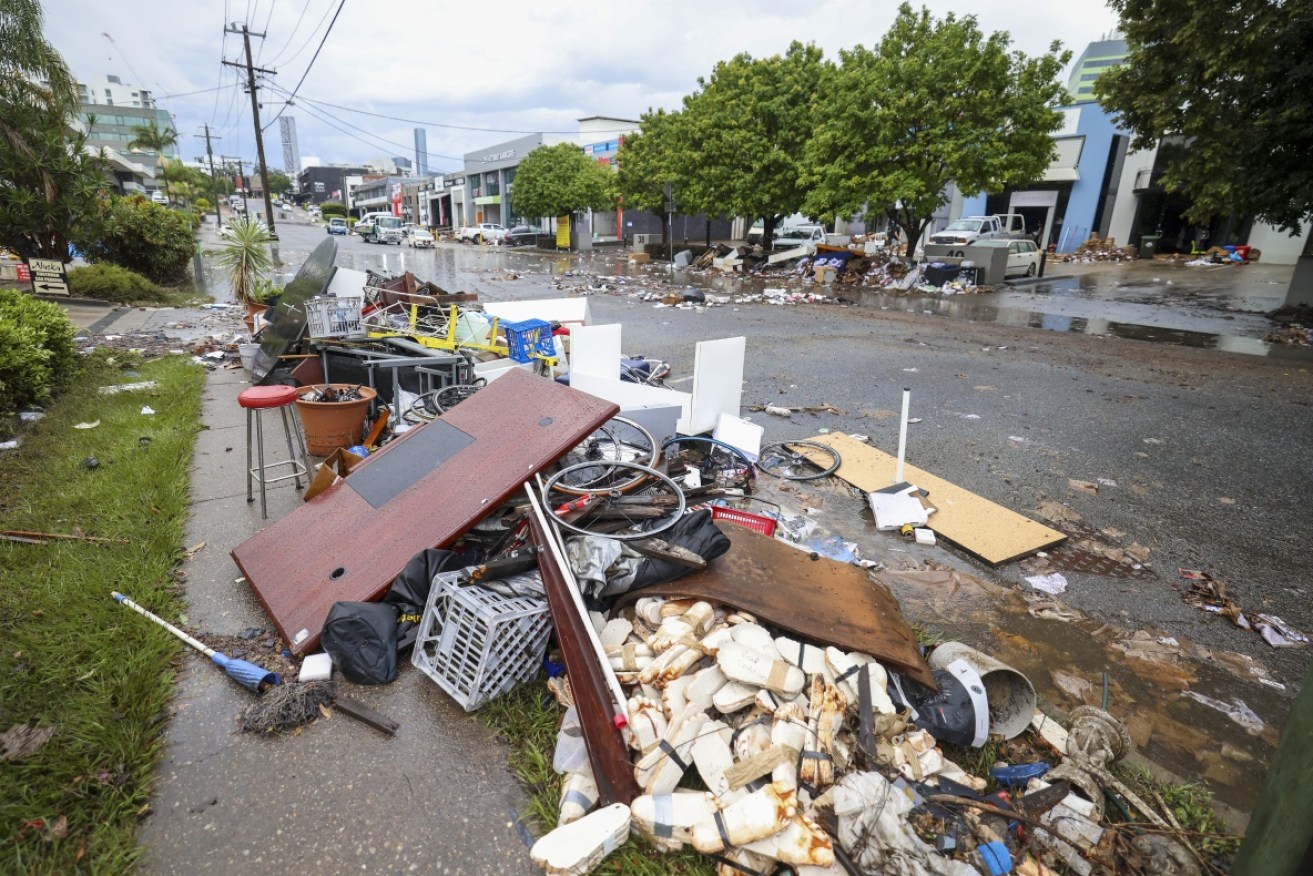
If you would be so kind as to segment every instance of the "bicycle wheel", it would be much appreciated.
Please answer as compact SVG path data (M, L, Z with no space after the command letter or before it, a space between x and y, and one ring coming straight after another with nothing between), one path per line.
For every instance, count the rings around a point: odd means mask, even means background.
M841 463L841 458L838 452L827 445L809 441L776 442L763 448L756 466L765 473L788 480L802 481L817 479L830 475L838 469Z
M553 475L542 487L542 499L560 526L578 534L605 537L623 541L645 539L670 529L679 519L687 508L683 492L674 481L652 468L634 463L616 462L607 464L614 470L626 469L626 481L635 477L641 478L641 488L628 493L613 488L585 491L582 496L575 490L560 490L559 484L579 475L578 470L595 467L594 463L586 462L563 470Z
M677 436L664 442L661 449L666 461L665 469L669 473L672 464L698 470L704 483L717 483L728 486L741 487L747 486L754 478L753 462L744 452L724 442L700 436Z
M645 475L626 470L617 473L611 463L632 463L653 468L660 450L650 432L639 423L624 417L613 417L568 453L561 463L562 467L576 467L579 471L557 485L560 492L584 495L591 490L614 489L624 493L630 491L645 479Z
M439 413L444 413L473 395L486 384L482 381L472 384L458 384L445 387L433 393L432 404L437 408Z

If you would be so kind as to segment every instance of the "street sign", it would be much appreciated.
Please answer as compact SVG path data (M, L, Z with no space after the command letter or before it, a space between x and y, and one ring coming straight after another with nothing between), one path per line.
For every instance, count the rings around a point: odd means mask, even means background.
M38 294L61 295L68 296L70 292L65 271L65 264L58 260L33 258L28 260L28 265L30 270L33 292Z

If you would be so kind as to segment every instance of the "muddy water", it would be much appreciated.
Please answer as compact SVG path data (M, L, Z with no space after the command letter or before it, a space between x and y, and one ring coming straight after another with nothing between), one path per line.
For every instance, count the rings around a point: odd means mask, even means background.
M1138 753L1187 781L1204 781L1222 803L1250 812L1289 711L1288 696L1260 682L1228 671L1218 660L1205 660L1185 641L1162 661L1128 656L1112 646L1135 632L1076 615L1069 622L1031 614L1057 602L1051 598L1028 601L1021 591L973 575L967 562L942 548L922 548L875 529L874 518L861 495L839 482L781 486L776 480L761 477L759 494L797 513L807 509L821 527L859 545L862 557L884 563L888 569L875 575L893 590L909 619L938 634L965 642L1027 674L1044 705L1066 711L1083 703L1101 707L1107 673L1107 710L1126 723ZM1268 722L1254 735L1221 713L1181 694L1188 689L1227 703L1239 698ZM929 558L944 571L901 574L896 570L921 568Z

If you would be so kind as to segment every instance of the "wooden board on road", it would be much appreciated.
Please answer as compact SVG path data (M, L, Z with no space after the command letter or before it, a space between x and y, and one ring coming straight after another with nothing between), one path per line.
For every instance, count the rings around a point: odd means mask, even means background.
M914 466L905 465L903 479L927 492L929 502L938 510L930 516L928 526L939 536L992 565L997 565L1028 555L1065 540L1066 535ZM897 465L897 458L842 433L832 433L807 439L833 447L840 455L842 462L835 475L863 491L871 492L892 486Z

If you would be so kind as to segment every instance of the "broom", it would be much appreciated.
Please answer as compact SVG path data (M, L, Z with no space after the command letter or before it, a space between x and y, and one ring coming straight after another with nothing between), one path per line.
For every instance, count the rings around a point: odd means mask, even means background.
M195 638L142 607L119 592L115 591L110 595L118 602L156 623L207 656L216 664L225 670L228 676L253 692L262 693L271 687L282 684L281 676L247 661L233 658L206 646Z

